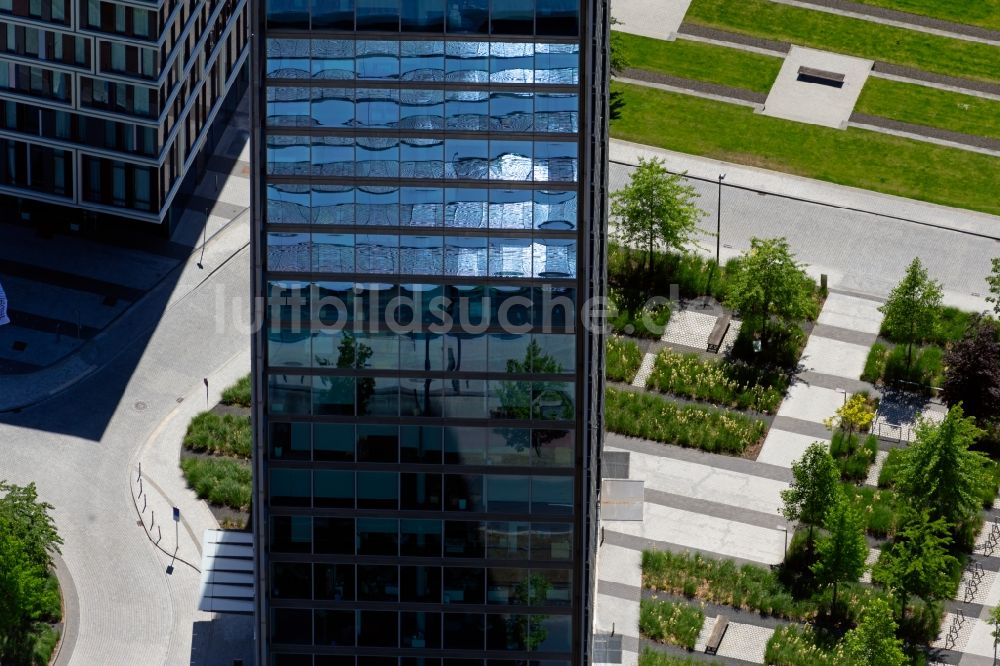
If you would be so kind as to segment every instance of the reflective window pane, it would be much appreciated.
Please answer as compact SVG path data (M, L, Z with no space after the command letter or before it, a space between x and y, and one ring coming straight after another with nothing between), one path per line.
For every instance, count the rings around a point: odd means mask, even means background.
M440 32L444 31L445 0L402 0L402 16L401 27L403 32Z
M400 78L406 81L443 81L445 72L445 62L444 57L445 49L443 41L405 41L401 43ZM410 4L406 3L408 7L404 7L404 16ZM428 0L432 2L441 0Z
M384 31L395 32L399 30L400 0L356 0L356 25L358 30Z
M311 40L311 69L312 77L322 79L351 80L355 79L355 44L353 40Z
M534 0L492 0L491 25L493 34L529 35L534 33Z
M447 7L447 32L452 33L474 33L487 34L489 30L488 22L489 12L489 0L448 0Z

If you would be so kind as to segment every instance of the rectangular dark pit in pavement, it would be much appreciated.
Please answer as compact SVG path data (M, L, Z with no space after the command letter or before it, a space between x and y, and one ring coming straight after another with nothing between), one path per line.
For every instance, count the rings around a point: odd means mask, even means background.
M98 334L101 329L88 326L79 326L79 332L76 322L51 318L12 310L10 314L11 321L17 327L45 333L55 334L82 340L89 340Z

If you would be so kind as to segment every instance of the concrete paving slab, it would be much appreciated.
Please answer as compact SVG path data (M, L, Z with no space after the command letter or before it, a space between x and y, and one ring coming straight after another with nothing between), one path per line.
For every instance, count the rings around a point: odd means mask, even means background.
M889 451L878 450L875 459L869 470L869 471L865 481L865 485L874 486L878 486L878 479L882 468L888 457Z
M808 446L817 441L816 437L785 431L773 427L768 433L760 453L757 458L757 462L763 462L784 467L791 468L792 463L801 458Z
M820 336L811 335L802 354L801 362L805 370L830 375L852 379L858 379L863 372L870 347L851 343Z
M781 506L780 491L787 488L788 484L783 482L710 466L640 453L632 452L630 458L630 478L644 480L646 488L776 515Z
M968 618L965 623L971 625L968 631L964 648L964 652L993 658L994 653L994 639L992 635L993 627L988 622L978 618Z
M877 336L880 329L883 316L878 309L882 304L873 300L839 293L829 293L817 321L819 323L869 333Z
M968 643L975 624L975 618L967 617L961 625L954 643L948 640L949 632L959 615L949 612L944 615L941 626L941 630L936 640L931 643L931 648L945 648L959 651L963 651Z
M763 664L767 644L774 632L773 628L762 627L755 625L736 623L730 623L717 652L718 656Z
M670 344L680 345L705 350L707 347L708 339L717 320L717 315L687 310L677 310L671 316L661 340Z
M871 583L872 578L871 576L872 568L880 556L881 550L877 548L870 548L865 563L867 567L860 580L865 583Z
M614 628L617 633L621 633L625 635L638 636L639 608L639 602L598 593L596 601L596 607L594 627L595 631L609 632Z
M598 580L606 581L626 585L640 587L642 578L641 565L642 557L641 552L612 544L606 543L600 546L598 558L598 569L597 576Z
M673 40L690 5L691 0L613 0L611 4L611 14L621 23L614 28L633 34L665 40Z
M648 503L645 506L645 514L643 523L625 522L615 523L615 532L673 544L685 548L695 549L764 564L776 564L783 560L785 534L783 530L751 526L744 523ZM775 518L776 527L782 520L776 513Z
M789 417L821 424L826 419L834 415L837 408L842 407L845 395L835 390L795 382L790 388L787 396L776 415Z
M641 365L631 383L633 387L641 388L645 388L648 379L654 369L656 357L655 353L648 352L644 356Z
M785 119L837 128L846 128L858 98L874 63L873 61L822 51L800 47L793 45L787 56L766 100L762 114ZM845 75L841 87L803 80L799 72L802 67Z
M706 617L695 643L694 652L704 652L707 645L707 642L718 620L718 616Z

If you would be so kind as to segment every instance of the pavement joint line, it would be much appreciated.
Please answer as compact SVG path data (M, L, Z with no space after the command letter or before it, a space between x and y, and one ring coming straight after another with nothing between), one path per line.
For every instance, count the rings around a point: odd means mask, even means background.
M792 481L792 471L785 467L755 461L744 458L711 453L696 449L686 448L622 435L608 431L606 435L604 445L608 447L642 453L657 457L685 461L758 477L770 480L788 483Z
M625 77L614 77L613 80L620 83L639 86L656 89L668 92L697 97L719 102L747 107L757 110L761 109L762 105L758 103L734 97L700 91L689 88Z
M644 502L648 503L744 524L767 529L774 529L777 522L787 523L790 528L793 523L788 523L780 515L704 499L654 489L647 486L644 491Z
M709 559L720 561L730 560L739 565L748 564L760 567L765 567L769 564L760 561L721 554L716 552L648 538L605 529L605 543L640 552L647 550L672 552L679 553L699 554Z
M817 337L830 339L860 346L869 347L877 340L877 334L862 331L829 324L816 323L813 328L810 335L810 339Z
M786 52L773 49L764 48L741 43L711 38L689 33L678 32L676 38L682 40L698 42L711 45L723 46L761 55L783 58L786 56Z
M795 417L785 416L776 416L774 421L771 427L781 430L792 433L816 438L823 441L830 441L830 431L821 423L817 423Z
M625 600L638 602L641 598L643 594L643 588L640 586L635 586L612 581L600 580L597 581L597 594L601 594Z
M832 294L837 294L856 297L862 299L880 303L885 303L886 299L879 296L858 291L840 288L830 287L827 291Z
M811 2L802 2L795 0L771 0L776 3L803 9L836 15L877 24L959 40L995 46L1000 46L1000 41L992 39L965 34L905 21L891 19L866 13L849 11Z
M882 391L873 385L860 379L853 379L845 377L812 371L802 371L796 375L796 382L811 386L830 389L845 389L852 393L868 390L873 396L882 396Z
M808 198L781 193L777 193L727 182L726 187L820 206L830 208L850 211L960 234L1000 242L1000 235L991 235L973 231L951 227L851 206L842 206ZM780 177L815 182L836 187L836 184L816 179L802 177L782 172L728 162L719 161L720 164L731 164L745 168L757 170ZM963 212L977 213L966 209L954 209L946 206L913 200L905 197L866 190L860 190L867 194L874 194L947 210L959 210ZM716 183L713 179L692 175L687 173L671 172L689 179L710 183ZM630 168L638 167L638 163L625 162L619 159L611 159L610 163ZM998 217L984 213L979 214L992 219ZM861 189L845 186L837 186L849 189ZM870 294L870 300L876 300L876 296Z
M959 142L907 131L892 129L871 124L851 121L847 123L850 127L908 139L960 150L981 154L993 157L1000 157L1000 151Z

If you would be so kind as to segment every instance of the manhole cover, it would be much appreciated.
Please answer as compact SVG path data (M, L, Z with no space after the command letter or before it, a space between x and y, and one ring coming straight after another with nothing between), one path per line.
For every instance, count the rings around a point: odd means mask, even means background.
M143 401L137 401L134 405L135 410L138 411L143 411L147 409L147 403Z

